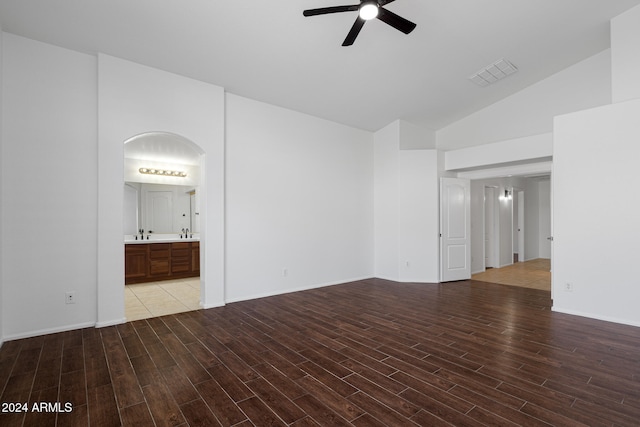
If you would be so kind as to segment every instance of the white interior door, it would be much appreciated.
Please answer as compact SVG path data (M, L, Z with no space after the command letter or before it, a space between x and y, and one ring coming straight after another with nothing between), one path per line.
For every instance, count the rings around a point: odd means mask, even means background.
M173 228L173 192L169 191L148 191L146 194L146 202L147 207L146 212L147 215L146 222L148 229L144 232L165 233L171 233L175 231Z
M440 274L442 282L470 279L471 275L470 256L471 252L470 243L470 181L466 179L454 178L441 178L440 187L440 224L441 244L440 251L441 265Z

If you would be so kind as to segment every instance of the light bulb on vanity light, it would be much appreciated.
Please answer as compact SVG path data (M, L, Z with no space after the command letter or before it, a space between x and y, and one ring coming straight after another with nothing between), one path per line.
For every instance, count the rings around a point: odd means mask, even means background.
M139 168L139 172L142 174L149 174L162 176L177 177L183 178L187 176L187 173L182 171L165 170L148 168Z

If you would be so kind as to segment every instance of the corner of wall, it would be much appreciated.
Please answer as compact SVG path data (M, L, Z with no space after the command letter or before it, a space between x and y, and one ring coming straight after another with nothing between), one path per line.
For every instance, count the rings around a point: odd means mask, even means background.
M1 204L0 206L0 347L2 346L4 339L4 329L3 314L5 311L3 307L3 290L4 282L2 272L4 271L3 266L3 248L4 244L3 235L3 212ZM0 103L0 200L3 200L3 177L2 172L6 169L2 166L3 160L3 106L1 101ZM0 27L0 100L4 99L2 95L3 87L3 34L1 24Z
M640 60L637 54L637 47L640 40L640 6L636 6L619 15L611 20L611 42L612 102L617 103L633 99L640 98L640 83L636 77L640 71Z
M436 145L436 134L434 130L427 129L410 123L403 120L398 120L399 132L399 145L401 150L431 149L435 149Z

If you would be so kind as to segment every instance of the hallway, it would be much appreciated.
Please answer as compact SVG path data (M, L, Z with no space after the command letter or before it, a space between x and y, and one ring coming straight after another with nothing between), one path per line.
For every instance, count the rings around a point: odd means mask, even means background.
M505 267L488 269L484 272L478 273L472 275L472 280L529 288L547 291L551 291L550 259L535 259L529 261L521 262Z

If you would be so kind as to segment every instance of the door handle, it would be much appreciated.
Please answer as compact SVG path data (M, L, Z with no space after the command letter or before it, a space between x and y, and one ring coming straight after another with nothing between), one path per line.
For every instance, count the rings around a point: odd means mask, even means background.
M555 240L553 238L553 236L549 236L551 237L547 237L547 240L551 241Z

